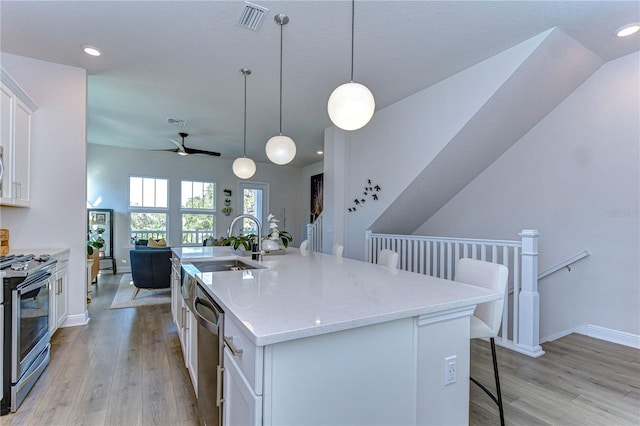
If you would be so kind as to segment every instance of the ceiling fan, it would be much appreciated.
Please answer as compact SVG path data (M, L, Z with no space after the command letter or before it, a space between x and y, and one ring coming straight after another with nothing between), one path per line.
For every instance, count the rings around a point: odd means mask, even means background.
M209 151L191 148L185 146L185 138L189 135L186 133L180 132L179 135L183 140L180 142L170 138L169 139L172 143L176 145L176 149L164 150L162 151L169 151L176 152L180 155L197 154L202 154L214 156L218 156L222 155L219 152Z

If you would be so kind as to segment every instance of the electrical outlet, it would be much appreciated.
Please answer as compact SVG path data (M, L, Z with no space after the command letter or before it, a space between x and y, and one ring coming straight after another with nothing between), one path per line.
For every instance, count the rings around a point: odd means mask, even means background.
M444 384L445 386L456 382L456 366L457 356L453 355L445 358L444 361Z

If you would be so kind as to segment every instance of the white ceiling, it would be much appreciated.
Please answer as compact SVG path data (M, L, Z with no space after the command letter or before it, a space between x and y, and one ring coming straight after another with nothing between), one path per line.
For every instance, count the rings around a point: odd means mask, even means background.
M88 69L88 143L145 149L173 149L170 138L178 139L177 132L189 132L186 146L222 152L222 157L232 159L242 154L243 128L243 77L239 69L247 66L253 73L248 77L247 156L265 162L264 145L269 136L279 133L279 66L280 29L272 17L281 12L291 17L284 29L283 133L293 138L299 150L293 165L303 166L322 159L315 152L323 147L323 130L331 125L325 104L332 90L350 78L351 1L252 1L270 9L258 33L235 25L245 2L237 1L0 1L0 45L1 51ZM554 26L559 28L607 61L640 50L639 35L619 40L613 32L627 23L640 22L640 1L370 1L358 0L355 4L355 81L366 84L375 95L378 110ZM80 49L86 43L104 51L100 58L86 56ZM166 123L168 117L187 120L186 128Z

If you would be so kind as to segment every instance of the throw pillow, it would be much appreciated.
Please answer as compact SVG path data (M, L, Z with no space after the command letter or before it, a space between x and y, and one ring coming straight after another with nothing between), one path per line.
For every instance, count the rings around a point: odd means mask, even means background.
M165 239L153 240L155 239L149 239L147 246L150 247L166 247L166 243Z

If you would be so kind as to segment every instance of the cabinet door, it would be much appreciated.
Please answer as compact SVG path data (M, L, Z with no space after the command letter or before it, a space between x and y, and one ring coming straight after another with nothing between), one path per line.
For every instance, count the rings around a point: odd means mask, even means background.
M188 353L187 366L196 395L197 395L197 361L198 356L197 347L197 334L198 324L194 314L188 310L187 319L188 326L187 335L187 344L188 348L187 353Z
M14 198L16 202L23 205L29 203L30 199L30 150L31 128L31 111L20 100L16 100L15 107L14 148Z
M56 299L56 279L55 274L49 281L49 319L49 331L52 337L57 329L57 314L56 310L57 306Z
M11 199L13 195L12 193L13 171L13 148L12 144L13 120L13 96L3 83L0 88L0 144L3 150L3 162L4 170L1 188L1 196L5 199Z
M178 334L180 334L180 322L179 318L181 314L181 306L180 301L182 300L180 292L180 273L176 269L174 265L172 268L171 295L171 308L174 322L178 328Z
M62 326L67 317L67 301L68 279L68 269L66 267L58 271L57 271L55 280L54 285L56 292L55 299L56 323L56 327Z
M188 354L187 335L187 325L186 321L188 309L184 301L181 297L179 302L180 310L178 321L178 333L184 360L185 366L187 365Z
M224 388L223 393L224 397L223 410L223 425L227 426L238 425L262 425L262 397L255 394L233 358L231 353L225 346L224 353Z

